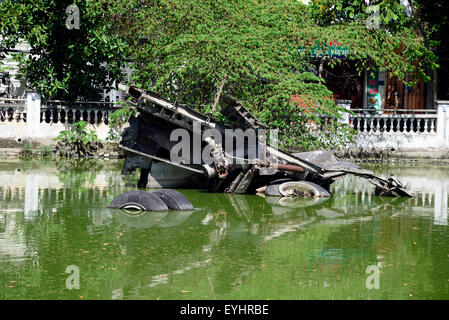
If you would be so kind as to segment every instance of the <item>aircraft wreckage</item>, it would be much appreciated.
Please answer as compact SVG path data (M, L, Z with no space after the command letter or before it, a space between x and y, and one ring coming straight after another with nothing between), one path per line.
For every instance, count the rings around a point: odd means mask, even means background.
M219 103L221 107L220 113L228 120L228 126L214 121L210 117L185 106L170 101L153 92L133 87L121 86L131 98L131 102L138 112L136 116L131 117L122 135L120 146L125 151L125 160L122 174L125 175L140 167L140 176L138 187L143 188L147 187L149 175L156 176L152 170L159 164L158 170L174 170L179 173L178 186L185 188L200 188L215 192L235 193L237 194L263 192L269 196L330 197L329 188L336 179L349 173L366 179L375 186L375 194L380 196L407 197L411 196L399 181L393 177L387 178L378 177L368 170L361 169L357 164L339 159L328 151L317 151L298 153L287 153L265 143L245 144L243 148L234 145L235 138L229 138L229 132L241 131L249 129L255 130L266 129L266 126L250 113L241 103L228 96L220 96ZM209 162L198 156L198 150L190 148L174 161L173 152L179 142L171 136L176 129L181 129L192 137L196 131L204 132L209 129L222 134L218 138L212 137L200 138L201 150L208 150ZM109 207L125 207L128 203L130 208L147 210L142 204L145 198L143 192L134 191L121 195ZM176 195L168 190L159 194L170 195L176 203ZM201 159L192 164L191 158ZM258 152L251 152L255 147ZM181 209L176 204L174 209Z

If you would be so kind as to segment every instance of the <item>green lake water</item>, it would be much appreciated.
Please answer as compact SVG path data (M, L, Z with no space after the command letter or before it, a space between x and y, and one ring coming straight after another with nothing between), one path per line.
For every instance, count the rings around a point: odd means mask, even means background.
M145 213L135 217L106 207L113 198L123 192L134 189L137 178L132 176L125 180L120 177L121 161L10 161L0 163L0 299L449 299L449 241L448 208L449 171L447 166L364 166L384 177L394 173L414 196L410 199L382 198L373 195L373 186L361 178L346 176L332 185L333 196L325 201L266 198L256 195L235 195L213 194L198 190L180 190L197 209L192 212ZM67 279L75 275L70 268L79 269L79 289L71 289Z

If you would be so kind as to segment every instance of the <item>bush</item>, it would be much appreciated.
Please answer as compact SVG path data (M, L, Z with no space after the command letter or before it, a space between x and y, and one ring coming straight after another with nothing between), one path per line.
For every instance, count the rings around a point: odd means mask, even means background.
M52 157L53 153L53 149L49 146L42 146L39 151L40 155L44 158L48 158Z
M30 142L24 142L21 147L20 156L21 157L25 158L29 158L33 157L34 153L33 151L34 147L32 143Z
M85 121L79 121L72 124L72 127L68 130L61 131L59 135L54 140L58 142L56 148L58 156L69 157L85 157L92 156L98 149L102 147L102 142L98 137L95 131L87 128L88 123Z

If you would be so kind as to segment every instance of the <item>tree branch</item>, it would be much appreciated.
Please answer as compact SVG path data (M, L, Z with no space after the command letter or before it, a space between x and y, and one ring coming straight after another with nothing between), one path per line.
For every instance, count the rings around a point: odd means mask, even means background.
M216 108L217 104L218 106L219 99L222 93L222 91L226 82L227 78L227 76L225 75L221 82L219 87L215 96L215 99L212 107L210 113L214 113L213 112Z

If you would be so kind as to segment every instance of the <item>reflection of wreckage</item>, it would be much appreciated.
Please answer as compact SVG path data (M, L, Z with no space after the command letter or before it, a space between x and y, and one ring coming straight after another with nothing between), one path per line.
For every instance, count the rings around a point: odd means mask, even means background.
M254 193L263 189L267 195L288 196L310 196L314 197L329 196L329 188L336 178L349 174L359 176L374 184L376 195L395 196L411 196L394 177L386 179L376 176L370 171L359 168L356 164L336 158L331 152L319 151L290 154L264 143L254 146L246 144L243 151L234 147L234 138L226 139L230 129L260 129L265 127L260 121L250 114L246 108L228 96L220 97L221 112L229 122L228 126L212 121L209 117L187 107L169 101L152 92L128 86L127 91L139 113L136 117L131 117L127 127L122 136L121 147L125 151L126 159L122 173L126 174L140 167L139 187L146 187L153 163L161 162L165 165L190 173L179 177L182 187L205 188L212 192L243 193ZM171 162L170 151L179 143L170 139L173 130L185 129L192 137L195 133L195 125L203 132L208 129L218 130L222 135L221 142L208 137L201 142L201 150L209 148L213 164L205 163L203 159L197 165L187 161ZM191 147L188 155L182 155L182 159L191 159L195 156ZM232 153L226 152L228 140L232 142ZM261 154L259 149L263 149L263 157L250 157L249 154ZM244 161L234 161L239 157L243 154ZM258 149L255 153L250 148Z
M362 201L360 194L356 197L345 197L346 203L351 209L346 214L338 204L342 198L341 193L331 198L291 198L267 197L266 201L259 197L250 197L242 195L209 195L195 200L196 209L191 211L150 212L128 215L119 210L99 210L92 213L105 216L96 220L106 224L115 221L121 225L120 230L124 227L135 230L155 230L141 233L146 241L120 239L120 245L132 270L136 273L132 279L139 279L137 284L127 277L122 280L126 287L139 291L147 290L172 283L175 278L193 272L197 269L202 269L213 293L227 293L232 291L233 287L247 281L255 271L267 260L265 250L272 247L264 245L287 234L296 232L305 233L321 224L342 226L367 221L373 221L377 213L391 215L401 210L407 198L385 198L377 197L371 201ZM338 260L343 249L325 249L316 256L315 248L307 240L308 246L304 249L311 254L312 263L318 264L318 268L326 268L326 272L341 272L340 268L343 261ZM221 213L207 205L212 202L218 207L227 209ZM338 251L329 257L332 250ZM123 232L127 235L135 233ZM259 206L260 210L253 210ZM149 279L150 283L144 282Z

